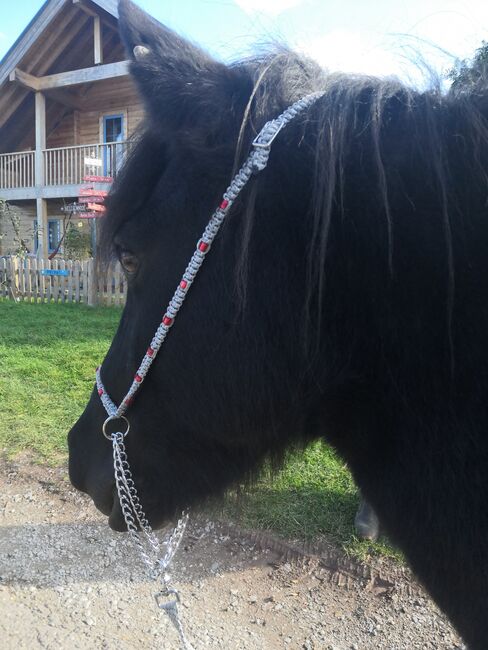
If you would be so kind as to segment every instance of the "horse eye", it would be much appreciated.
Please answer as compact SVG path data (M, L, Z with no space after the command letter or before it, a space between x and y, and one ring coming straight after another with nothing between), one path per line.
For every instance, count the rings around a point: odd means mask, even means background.
M133 274L137 271L139 263L137 257L131 252L127 250L121 250L119 253L119 260L125 272L129 274Z

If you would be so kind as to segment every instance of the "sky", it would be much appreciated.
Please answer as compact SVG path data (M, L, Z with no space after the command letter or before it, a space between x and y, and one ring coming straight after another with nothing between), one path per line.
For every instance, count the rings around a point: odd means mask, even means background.
M202 46L221 59L232 60L251 53L253 47L278 39L311 56L332 71L358 72L384 76L394 74L419 85L426 76L424 62L435 72L443 74L459 59L469 58L488 36L488 0L138 0L139 5L159 20ZM23 0L16 3L0 2L0 58L4 54L42 5L42 0Z

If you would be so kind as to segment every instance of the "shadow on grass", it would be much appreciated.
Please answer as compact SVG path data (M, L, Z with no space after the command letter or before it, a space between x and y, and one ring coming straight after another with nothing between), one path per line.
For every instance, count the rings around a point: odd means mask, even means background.
M286 539L307 543L325 543L339 546L346 554L364 562L371 556L386 556L402 562L401 553L391 545L387 539L382 537L376 542L358 539L355 533L354 519L359 502L357 493L344 492L340 490L322 489L306 487L300 488L279 488L275 489L271 486L258 486L244 491L235 491L228 494L220 508L220 515L234 521L243 528L270 532Z
M358 502L357 495L333 490L304 487L300 488L275 488L271 485L252 488L245 492L233 492L227 496L224 507L227 512L239 518L243 524L256 528L274 529L286 537L310 540L326 532L334 541L341 543L352 534L354 517Z

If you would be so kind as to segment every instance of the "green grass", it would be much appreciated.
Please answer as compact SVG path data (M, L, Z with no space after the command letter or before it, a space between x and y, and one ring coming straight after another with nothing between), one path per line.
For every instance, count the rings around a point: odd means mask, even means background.
M401 559L400 554L383 539L373 543L359 540L354 533L354 518L358 505L358 492L348 469L334 451L322 442L316 442L302 452L290 454L284 467L278 474L266 470L256 483L244 490L230 493L223 506L223 515L239 521L240 525L247 528L272 531L286 538L313 542L321 541L332 542L340 546L351 556L363 560L372 555L381 555Z
M78 305L34 304L0 301L0 400L1 408L0 431L0 446L9 456L25 450L31 450L42 460L50 462L66 456L66 434L83 410L93 386L95 369L106 353L120 317L120 310L103 308L93 309Z
M58 463L66 459L66 434L83 410L93 386L95 369L105 355L116 329L121 311L113 308L90 308L79 305L29 304L0 300L0 449L10 456L29 450L41 462ZM323 537L338 544L351 554L364 559L369 554L395 555L395 551L385 543L373 544L358 541L354 536L353 521L358 502L357 491L348 470L330 448L318 442L299 454L291 454L282 472L274 476L265 471L260 479L243 493L232 492L225 501L224 512L244 527L269 530L288 538L315 540Z

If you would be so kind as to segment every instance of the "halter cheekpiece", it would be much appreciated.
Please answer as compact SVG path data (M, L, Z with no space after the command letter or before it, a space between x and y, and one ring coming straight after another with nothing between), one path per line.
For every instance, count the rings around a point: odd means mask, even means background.
M141 506L128 461L124 441L125 436L129 433L130 425L125 413L133 401L170 330L194 280L203 263L220 228L235 200L252 176L265 169L269 158L271 145L281 130L298 115L316 102L325 93L321 91L306 96L290 106L278 117L266 123L252 143L251 152L226 191L220 204L212 215L202 235L148 348L126 395L118 406L111 399L102 382L100 366L95 373L98 393L108 416L103 425L103 435L112 442L115 480L117 492L128 532L148 569L151 577L162 582L161 587L155 596L157 606L166 612L177 629L184 650L193 650L185 636L178 612L179 594L170 584L170 577L167 571L182 539L188 519L188 512L183 512L173 532L164 544L160 542L151 527ZM108 427L117 429L120 422L121 430L109 434Z

